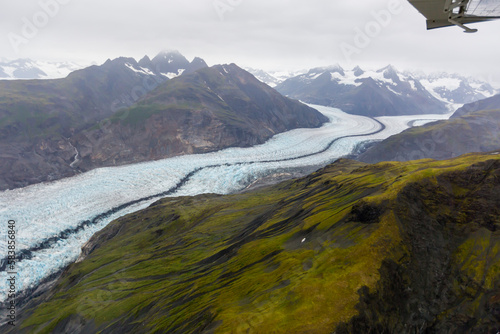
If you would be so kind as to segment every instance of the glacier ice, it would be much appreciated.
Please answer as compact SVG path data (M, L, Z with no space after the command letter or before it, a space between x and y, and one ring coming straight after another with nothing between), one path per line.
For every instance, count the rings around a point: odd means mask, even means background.
M16 263L17 287L19 291L35 287L39 282L77 259L83 246L92 235L120 216L145 208L160 197L194 195L205 193L226 194L241 190L258 178L280 170L310 166L323 166L351 152L360 142L384 139L408 128L410 121L424 123L428 121L449 118L450 115L425 115L382 117L375 119L343 113L340 109L311 105L329 118L330 122L317 129L298 129L276 135L264 144L248 148L230 148L211 153L176 157L157 161L124 166L97 169L77 176L48 183L38 184L19 189L0 192L0 221L7 223L11 219L16 221L17 236L16 251L31 250L31 257ZM0 231L0 258L7 258L7 229L5 225ZM0 302L6 299L7 270L0 272ZM66 230L74 232L61 238L61 233ZM53 242L49 245L44 244L50 237ZM103 213L109 213L97 219ZM92 224L81 224L86 221Z

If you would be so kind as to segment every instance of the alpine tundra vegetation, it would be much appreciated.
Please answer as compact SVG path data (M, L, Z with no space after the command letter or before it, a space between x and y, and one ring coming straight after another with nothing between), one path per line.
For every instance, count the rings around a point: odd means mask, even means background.
M205 195L161 199L144 210L119 218L93 237L84 248L81 259L67 268L55 286L49 292L28 302L16 332L133 333L345 333L413 333L419 331L465 333L484 333L498 328L500 317L500 234L500 158L496 151L486 154L471 154L445 161L423 160L407 162L385 162L373 165L342 159L304 178L285 182L266 188L227 196Z

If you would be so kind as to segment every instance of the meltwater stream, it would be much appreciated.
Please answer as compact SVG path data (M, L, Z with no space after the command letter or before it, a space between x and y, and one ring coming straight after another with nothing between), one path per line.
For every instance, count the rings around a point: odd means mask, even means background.
M212 153L177 157L157 161L118 167L97 169L77 176L53 182L34 185L24 188L0 192L0 252L0 303L7 298L7 281L8 271L6 267L8 231L7 225L9 220L16 221L16 248L17 262L15 266L17 291L32 289L43 279L55 273L78 258L81 248L93 234L105 227L111 221L126 214L145 208L158 199L169 196L185 196L206 193L226 194L241 190L259 178L283 170L312 166L323 166L353 151L357 144L364 141L384 139L407 128L409 123L422 120L428 121L448 118L451 114L369 118L347 114L337 109L312 105L329 118L330 122L318 129L298 129L276 135L264 144L249 148L231 148Z

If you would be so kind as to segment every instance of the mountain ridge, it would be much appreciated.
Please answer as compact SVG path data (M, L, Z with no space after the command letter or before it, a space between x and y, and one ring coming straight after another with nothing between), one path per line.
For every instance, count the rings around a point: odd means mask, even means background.
M319 74L327 72L335 73L339 73L341 77L335 77L349 85L355 84L355 80L360 77L367 77L366 73L374 80L396 78L396 82L401 80L410 84L413 89L416 85L420 86L436 99L448 105L449 110L453 111L465 104L490 97L500 92L500 89L493 87L491 83L474 77L444 72L438 72L427 74L421 71L412 71L406 70L401 72L391 65L375 70L363 70L359 65L350 70L345 70L338 64L330 66L313 68L308 71L298 71L298 73L289 72L289 73L282 72L277 75L272 71L268 72L249 68L248 70L262 81L273 87L277 87L289 79L296 79L302 82L302 84L311 84L307 76L313 73L312 77L319 76ZM389 76L380 78L380 74L389 69L393 73ZM388 82L381 80L380 84L385 84ZM348 78L341 79L347 74ZM328 90L323 93L328 95ZM395 77L402 77L400 80Z
M449 120L434 122L417 127L411 128L375 144L356 158L361 161L372 163L383 161L406 161L425 158L440 159L447 159L471 152L487 152L496 150L500 148L500 94L491 98L468 104L456 111Z

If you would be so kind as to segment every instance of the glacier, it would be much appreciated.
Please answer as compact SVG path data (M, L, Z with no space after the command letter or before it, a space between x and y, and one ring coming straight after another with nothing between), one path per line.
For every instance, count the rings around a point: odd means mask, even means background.
M419 115L370 118L345 113L338 109L314 105L309 105L328 117L330 121L317 129L297 129L276 135L263 144L248 148L230 148L211 153L180 156L162 160L117 167L102 168L72 177L48 183L40 183L23 188L0 192L0 219L5 225L0 230L0 259L2 259L0 275L0 303L7 298L7 272L5 262L7 255L7 222L13 219L16 223L16 253L22 255L15 267L18 291L33 289L44 279L78 259L82 247L90 238L113 220L125 215L145 208L160 198L170 196L188 196L206 193L227 194L243 190L256 179L287 169L324 166L352 152L360 142L381 140L407 129L412 123L421 125L431 121L450 118L451 114L443 115Z

